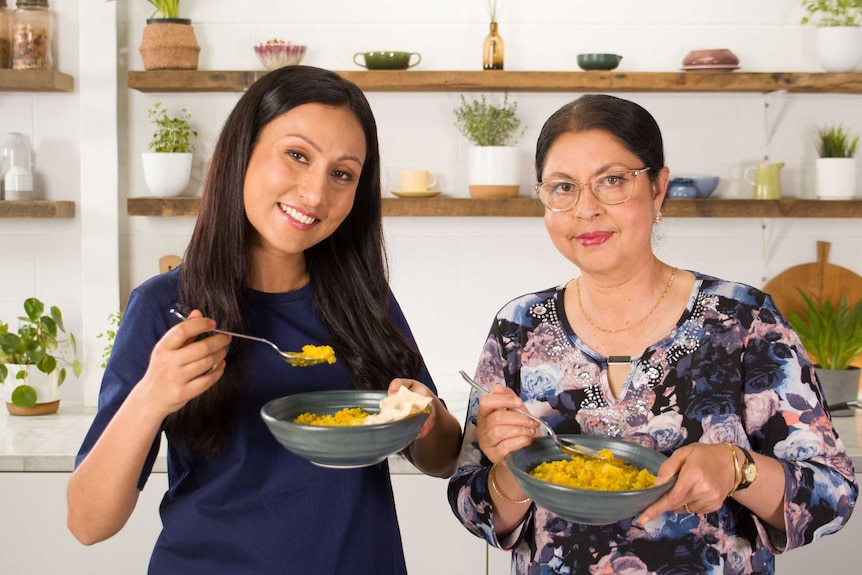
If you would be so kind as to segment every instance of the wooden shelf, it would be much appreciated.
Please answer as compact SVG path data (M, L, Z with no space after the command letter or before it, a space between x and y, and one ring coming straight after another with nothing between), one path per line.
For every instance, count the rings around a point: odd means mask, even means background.
M695 72L592 72L574 71L567 72L470 71L336 71L340 75L353 82L365 91L399 92L501 91L522 92L580 92L584 91L645 92L765 92L780 91L818 93L862 93L862 73L730 72L721 73ZM128 71L128 86L142 92L242 92L267 72L263 71L190 71L163 70L159 71Z
M70 201L0 201L0 218L73 218L75 214L75 203Z
M35 92L72 92L74 88L73 77L54 70L20 70L0 69L0 91Z
M841 200L829 201L798 199L766 200L705 199L668 199L662 213L667 217L763 218L862 218L862 200ZM421 198L409 199L383 198L383 215L389 217L541 217L545 211L537 200L526 196L502 200L477 200L466 198ZM164 198L138 197L127 199L127 213L131 216L196 216L200 197Z

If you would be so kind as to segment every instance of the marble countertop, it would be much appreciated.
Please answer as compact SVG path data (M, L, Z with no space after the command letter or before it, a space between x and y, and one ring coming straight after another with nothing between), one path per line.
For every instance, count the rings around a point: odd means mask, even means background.
M51 415L26 417L10 416L5 409L0 409L0 472L71 472L74 468L74 459L95 413L95 407L61 404L59 412ZM853 462L857 474L862 474L862 410L855 410L854 416L833 418L833 422ZM396 456L390 459L390 471L395 474L420 474L404 457ZM165 442L162 442L163 451L159 455L154 468L154 472L166 472L164 449Z

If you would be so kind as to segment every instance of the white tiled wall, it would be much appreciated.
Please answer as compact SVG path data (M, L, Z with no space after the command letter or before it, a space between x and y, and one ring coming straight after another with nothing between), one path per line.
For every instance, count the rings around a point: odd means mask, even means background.
M611 51L624 55L619 71L673 71L691 49L728 47L738 55L745 71L821 71L813 52L814 27L800 27L801 3L785 0L663 0L657 1L505 0L499 13L500 29L506 45L506 70L575 70L578 52ZM388 218L385 224L391 254L392 282L442 394L459 411L467 392L456 377L458 369L472 370L494 312L511 297L567 280L578 272L551 247L540 218ZM275 37L309 46L303 63L339 70L359 70L352 60L355 51L390 49L421 52L423 60L416 70L478 70L481 66L481 44L489 26L483 0L387 0L300 2L293 0L255 0L242 5L226 0L184 1L180 15L192 18L201 50L200 69L261 69L251 45ZM785 197L813 197L814 133L818 125L838 121L862 134L862 97L853 95L621 93L654 113L665 134L668 164L674 174L709 173L722 176L718 197L749 197L752 189L742 181L743 170L766 157L786 164L782 175ZM217 134L239 94L145 94L126 88L126 70L142 70L138 47L150 4L118 1L119 216L120 294L124 300L132 287L157 272L157 258L168 253L182 254L194 221L190 218L127 218L124 198L146 194L139 158L152 130L145 111L157 100L174 112L186 107L199 134L193 179L186 194L195 195ZM858 252L862 244L857 220L706 219L666 219L657 253L672 264L761 286L789 266L815 260L817 239L832 241L831 262L862 273ZM431 169L438 174L440 190L451 196L466 196L466 142L452 126L459 93L371 93L367 94L379 123L385 190L397 189L401 168ZM77 316L74 285L88 283L75 269L74 240L77 220L43 223L0 220L0 243L23 246L14 252L0 251L0 269L4 279L15 268L27 281L0 288L0 318L26 294L65 296L74 327ZM49 199L76 199L84 192L74 184L79 145L76 95L20 95L0 94L0 132L14 128L36 131L37 161L50 159ZM548 115L577 94L512 93L526 130L521 141L523 190L533 184L532 155L537 134ZM64 43L75 37L76 1L51 3L62 15L58 27ZM62 249L50 241L29 245L30 224L47 238L62 237ZM89 403L98 384L98 370L92 370L86 380ZM74 75L77 59L63 53L61 69ZM83 382L66 384L68 396L83 398ZM95 0L81 0L80 13L97 8ZM97 357L101 349L84 350Z

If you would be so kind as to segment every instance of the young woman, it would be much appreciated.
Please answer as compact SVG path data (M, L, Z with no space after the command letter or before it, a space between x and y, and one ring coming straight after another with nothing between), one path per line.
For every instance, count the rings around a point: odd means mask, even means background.
M167 435L169 488L160 507L163 527L150 561L150 573L345 573L402 574L406 572L387 464L346 471L320 468L282 448L269 433L259 414L262 405L273 398L313 390L363 388L396 390L403 386L433 399L433 413L425 428L404 453L419 469L431 475L449 477L457 455L460 427L439 399L400 308L389 290L382 236L378 141L372 112L360 89L331 72L297 65L269 73L250 88L227 119L213 155L193 236L180 268L149 280L132 292L102 384L98 413L81 449L68 489L68 526L85 545L107 539L124 526L151 471L162 431ZM210 332L215 327L267 338L286 350L297 350L306 344L333 346L337 363L293 368L266 346ZM168 311L178 305L192 312L180 323Z
M567 284L516 298L497 312L475 376L494 393L471 398L458 470L450 480L449 497L453 511L469 530L496 546L512 550L512 573L573 574L622 573L633 575L657 573L772 574L775 554L803 545L846 525L858 493L852 466L824 408L812 365L798 338L767 295L754 288L674 267L656 258L651 243L653 227L659 223L669 175L660 131L652 115L635 103L605 95L586 95L560 109L543 125L536 151L537 194L545 207L545 225L556 248L581 271ZM669 456L656 479L660 483L677 474L675 486L638 516L605 526L575 525L532 503L504 463L507 454L531 443L537 426L513 408L525 408L549 421L557 432L610 436L642 444Z

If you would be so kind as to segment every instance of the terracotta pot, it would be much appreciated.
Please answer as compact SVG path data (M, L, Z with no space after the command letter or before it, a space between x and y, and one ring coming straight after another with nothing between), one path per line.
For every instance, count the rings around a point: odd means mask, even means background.
M198 66L198 60L200 49L190 19L149 19L144 29L142 40L139 50L142 57L145 70L196 70Z
M518 147L500 146L474 146L468 150L468 182L470 197L477 199L493 199L512 198L518 195L520 187L520 153Z

